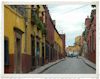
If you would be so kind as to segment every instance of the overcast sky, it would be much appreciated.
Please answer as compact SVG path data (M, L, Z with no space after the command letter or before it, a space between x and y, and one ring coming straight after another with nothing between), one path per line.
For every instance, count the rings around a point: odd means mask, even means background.
M87 4L83 4L79 5L81 4L77 5L79 4L75 5L77 4L73 5L68 4L66 5L55 5L51 4L53 5L48 5L49 11L53 20L56 20L56 27L59 33L65 33L66 35L66 46L73 45L74 45L75 39L76 36L81 35L85 28L84 21L85 23L85 18L88 16L90 16L91 10L91 5Z

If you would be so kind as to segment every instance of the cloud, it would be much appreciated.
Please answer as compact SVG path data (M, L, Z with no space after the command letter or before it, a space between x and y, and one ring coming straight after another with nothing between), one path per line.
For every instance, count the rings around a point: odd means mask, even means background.
M78 10L79 8L83 7L83 8L88 6L88 4L80 4L74 5L76 4L72 5L74 4L61 5L63 4L59 5L60 4L56 5L51 5L49 6L48 4L48 6L50 9L50 11L53 11L51 12L56 13L56 11L61 11L59 13L69 12L70 11L76 9Z
M68 46L69 45L73 45L74 44L74 40L77 35L81 35L84 30L85 26L84 24L85 20L85 18L89 15L90 15L91 10L91 6L86 4L82 5L84 4L80 5L82 4L78 5L50 5L49 6L48 5L49 9L52 19L56 20L56 27L60 34L61 33L65 33L66 35L66 45ZM85 7L82 7L83 6Z

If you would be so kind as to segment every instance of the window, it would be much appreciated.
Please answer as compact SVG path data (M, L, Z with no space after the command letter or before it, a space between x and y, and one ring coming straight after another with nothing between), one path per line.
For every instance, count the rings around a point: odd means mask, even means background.
M37 5L38 8L41 8L39 7L41 6Z
M42 16L44 16L44 12L42 12Z
M34 8L34 5L32 5L32 8Z
M18 6L17 7L17 12L23 16L24 16L28 15L26 14L26 10L24 5L20 5Z
M27 15L25 7L25 5L10 5L11 8L16 10L17 12L23 16Z
M46 44L46 59L48 59L49 55L49 45Z
M11 5L9 6L13 9L16 9L16 5Z
M9 47L8 43L8 39L5 39L4 42L4 64L5 66L9 65L9 48L8 45Z

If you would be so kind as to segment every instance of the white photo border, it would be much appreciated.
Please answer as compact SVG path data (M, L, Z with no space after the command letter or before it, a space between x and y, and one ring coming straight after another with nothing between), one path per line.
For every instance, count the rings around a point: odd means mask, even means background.
M17 2L13 1L9 2L11 1L4 1L3 3L2 1L2 6L1 10L2 8L1 17L2 15L1 19L1 23L2 21L1 26L3 27L0 27L0 45L1 43L0 48L1 52L0 50L1 54L1 64L0 62L1 66L1 70L0 68L1 72L1 77L4 78L18 78L16 77L20 78L18 77L23 78L49 78L47 77L52 78L98 78L99 76L99 54L100 56L99 51L100 53L99 48L99 37L100 39L99 34L99 28L100 30L99 25L99 16L98 18L99 14L99 3L98 1L88 2L90 1L86 2L78 1L77 2L71 1L59 1L61 2L57 1L51 1L53 2L48 1L50 2L46 1L43 2L39 1L41 2L33 1L29 2L19 1L20 2L16 1ZM46 4L46 5L50 4L48 5L53 4L69 4L69 3L74 5L75 4L86 4L84 3L91 4L96 4L96 74L26 74L28 75L24 74L4 74L4 52L3 54L4 50L3 50L4 48L4 41L3 43L4 39L4 5L7 4Z

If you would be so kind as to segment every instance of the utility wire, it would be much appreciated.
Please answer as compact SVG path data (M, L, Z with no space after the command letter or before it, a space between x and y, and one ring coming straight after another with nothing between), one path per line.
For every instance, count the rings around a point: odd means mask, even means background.
M78 7L70 10L66 12L63 13L69 13L73 11L77 10L84 7L88 6L89 5L85 5Z

